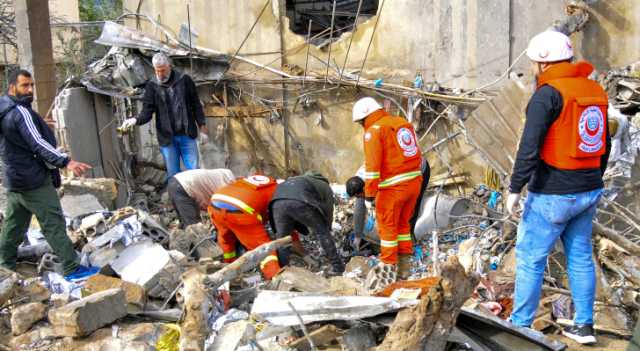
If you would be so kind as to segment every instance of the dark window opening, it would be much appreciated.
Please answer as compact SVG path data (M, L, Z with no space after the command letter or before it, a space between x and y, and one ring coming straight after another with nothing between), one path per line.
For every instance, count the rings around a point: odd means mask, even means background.
M333 0L286 0L287 16L290 20L290 30L297 34L305 36L308 34L309 21L312 21L311 32L312 37L318 35L318 37L312 40L312 44L319 45L331 37L330 31L333 6ZM336 6L333 35L334 39L340 37L341 33L352 31L354 24L358 7L359 0L336 0ZM379 0L363 0L358 20L358 24L377 14Z

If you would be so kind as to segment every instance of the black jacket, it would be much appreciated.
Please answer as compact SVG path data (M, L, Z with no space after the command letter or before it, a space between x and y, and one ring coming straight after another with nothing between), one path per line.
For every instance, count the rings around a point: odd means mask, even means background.
M540 157L540 151L548 130L559 116L563 108L563 99L559 91L550 86L546 85L536 91L529 102L526 113L526 121L516 158L509 188L511 193L520 193L525 184L529 184L528 188L530 192L548 194L574 194L598 189L604 186L602 176L607 167L607 163L611 148L611 139L607 130L606 143L606 153L602 156L600 169L575 170L561 170L545 163Z
M281 199L289 199L301 201L315 208L322 216L326 224L330 226L333 221L333 215L334 201L333 192L327 179L319 173L315 172L307 172L306 175L293 177L278 185L269 205L269 213L273 213L272 208L274 202Z
M155 112L155 118L158 142L162 147L170 144L174 135L186 135L194 139L198 137L198 127L206 124L206 122L202 106L199 100L195 84L189 76L172 70L170 79L165 83L159 83L155 77L146 83L142 111L137 117L137 125L149 123Z
M70 160L67 155L56 150L57 144L54 134L42 118L32 109L30 104L19 101L12 97L5 95L0 97L0 153L5 165L3 185L10 191L19 192L38 188L51 180L57 188L60 184L60 175L58 169L66 167Z

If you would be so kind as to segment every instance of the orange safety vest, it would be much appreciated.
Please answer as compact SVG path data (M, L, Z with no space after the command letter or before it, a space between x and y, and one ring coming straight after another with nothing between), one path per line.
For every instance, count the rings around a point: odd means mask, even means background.
M277 184L276 180L270 177L259 175L255 175L244 178L241 178L232 183L221 188L211 196L211 202L220 201L233 205L248 214L256 215L259 220L262 221L267 211L268 205L276 189Z
M365 121L364 147L365 155L365 197L374 197L379 189L391 187L415 178L421 176L421 152L414 129L411 123L402 117L392 116L383 110L379 110L372 113Z
M570 170L595 169L600 167L601 157L606 151L608 95L602 87L596 82L587 78L593 71L593 66L586 62L573 63L560 63L553 66L539 76L538 81L538 88L548 85L559 91L563 99L563 109L548 131L541 149L541 158L545 163L559 169Z

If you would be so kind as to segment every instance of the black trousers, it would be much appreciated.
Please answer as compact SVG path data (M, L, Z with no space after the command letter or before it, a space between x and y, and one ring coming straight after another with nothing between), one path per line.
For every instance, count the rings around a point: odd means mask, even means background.
M272 206L274 225L276 229L276 237L281 238L291 234L297 227L304 226L314 233L326 255L335 270L340 272L344 270L344 264L338 254L336 246L330 231L331 223L326 223L323 217L317 209L301 201L288 199L281 199L275 201ZM291 249L287 248L280 253L288 258Z
M180 228L183 229L192 224L201 223L200 208L196 201L191 198L179 182L173 177L171 177L168 182L167 190L172 203L178 214L180 222Z

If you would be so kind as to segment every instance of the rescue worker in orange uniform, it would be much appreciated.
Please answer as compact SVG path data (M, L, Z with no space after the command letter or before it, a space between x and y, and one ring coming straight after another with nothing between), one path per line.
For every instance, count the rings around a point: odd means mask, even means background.
M375 202L376 214L380 238L381 249L380 258L383 263L396 266L399 279L409 278L413 248L410 222L420 190L422 182L421 162L422 156L412 124L403 118L389 115L375 99L366 97L356 102L353 108L353 121L361 124L365 128L364 141L365 163L365 199L370 202Z
M224 262L230 263L236 259L236 242L239 241L247 250L251 250L271 240L264 226L264 221L268 220L267 211L269 203L276 189L277 184L276 180L270 177L258 175L238 179L234 182L221 188L211 196L211 202L208 209L212 221L218 232L218 243L223 250ZM277 253L274 251L260 263L260 269L266 279L271 279L280 269Z
M518 229L516 245L516 273L513 310L510 321L518 327L529 327L533 321L538 307L547 259L557 240L562 241L566 258L570 289L575 309L574 325L563 329L564 335L582 344L596 343L593 327L593 311L596 283L595 269L592 257L592 223L604 186L602 177L606 168L611 145L607 121L608 97L604 89L595 81L588 78L594 67L586 62L572 63L573 49L570 38L560 32L546 31L532 38L526 53L532 62L538 86L527 107L526 118L510 183L506 209L514 215L520 203L520 193L528 182L528 192Z

